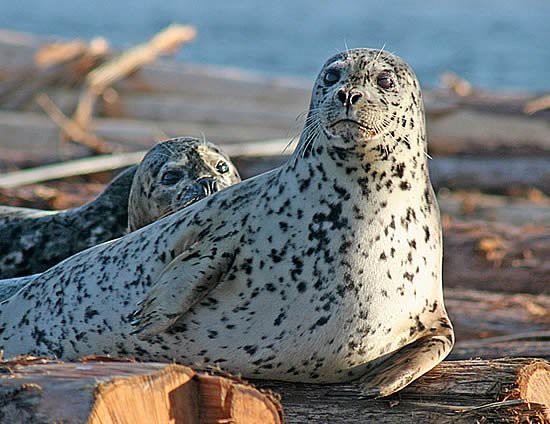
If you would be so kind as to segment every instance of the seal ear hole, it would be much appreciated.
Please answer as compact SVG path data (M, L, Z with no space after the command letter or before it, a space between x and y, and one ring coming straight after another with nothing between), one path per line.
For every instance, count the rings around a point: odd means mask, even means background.
M340 71L339 71L335 69L328 69L325 73L323 77L323 80L325 84L329 86L334 84L339 81L341 76Z
M161 180L161 184L166 185L174 185L179 182L182 178L183 176L183 172L179 170L168 170L162 175Z
M227 163L227 162L219 160L215 166L216 170L221 174L225 174L225 173L229 172L229 166Z
M388 90L394 88L396 84L394 78L392 74L388 72L383 72L378 75L377 80L377 84L382 88L386 90Z

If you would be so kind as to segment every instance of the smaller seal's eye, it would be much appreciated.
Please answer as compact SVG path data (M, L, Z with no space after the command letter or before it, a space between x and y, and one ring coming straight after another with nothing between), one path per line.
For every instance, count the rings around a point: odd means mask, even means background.
M181 171L177 170L169 170L164 173L161 180L161 183L165 185L173 185L179 182L181 179L183 175Z
M219 161L216 165L215 167L217 171L221 174L224 174L228 172L229 171L229 167L227 163L223 161Z
M323 78L325 84L328 85L332 85L339 81L340 77L340 73L338 70L332 69L328 69L330 70L327 70Z
M382 88L387 90L393 88L395 85L394 81L391 75L386 73L383 73L378 76L377 80L377 84Z

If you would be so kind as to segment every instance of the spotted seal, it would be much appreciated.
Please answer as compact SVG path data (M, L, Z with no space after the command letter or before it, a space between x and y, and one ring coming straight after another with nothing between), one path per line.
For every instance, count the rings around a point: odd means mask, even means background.
M428 175L423 104L418 81L409 66L391 53L367 49L354 49L336 55L327 61L314 85L309 113L296 151L285 165L233 186L124 237L81 253L34 279L23 290L0 305L0 344L7 356L23 353L73 359L92 353L135 356L142 359L214 364L246 377L320 383L358 380L365 396L383 396L395 392L438 364L450 351L455 337L442 300L442 249L439 212ZM131 313L138 300L141 309Z
M214 144L194 138L177 138L157 144L145 156L139 166L134 166L118 175L96 199L80 207L62 211L44 211L34 209L0 206L0 277L7 278L32 274L44 271L64 259L91 246L122 236L128 230L132 231L145 225L172 211L190 204L207 195L240 181L237 170L226 155Z

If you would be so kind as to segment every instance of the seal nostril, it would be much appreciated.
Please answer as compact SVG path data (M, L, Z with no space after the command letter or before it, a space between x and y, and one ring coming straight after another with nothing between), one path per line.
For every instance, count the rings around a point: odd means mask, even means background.
M364 96L360 93L357 92L350 95L350 102L352 105L357 103L357 102Z
M212 178L204 178L200 180L200 185L205 195L208 196L218 191L218 184L216 180Z
M344 106L346 104L348 95L347 94L344 90L339 90L337 94L337 97Z
M211 193L214 193L218 191L218 184L216 180L212 180L211 183Z

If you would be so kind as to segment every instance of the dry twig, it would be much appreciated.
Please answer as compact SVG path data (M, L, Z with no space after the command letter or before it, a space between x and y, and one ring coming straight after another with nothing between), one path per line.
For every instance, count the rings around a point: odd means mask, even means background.
M130 49L118 57L106 63L89 73L86 79L86 87L81 94L78 106L73 118L76 123L82 128L86 128L92 116L94 107L97 97L103 94L107 88L116 82L134 72L144 65L153 61L160 55L172 52L183 43L194 39L196 32L194 28L189 26L172 25L159 33L148 42Z
M36 101L43 109L50 118L62 129L62 133L67 135L72 140L88 147L95 151L97 153L108 153L113 151L102 139L91 133L82 129L82 127L65 115L53 102L46 94L41 94L36 97Z

